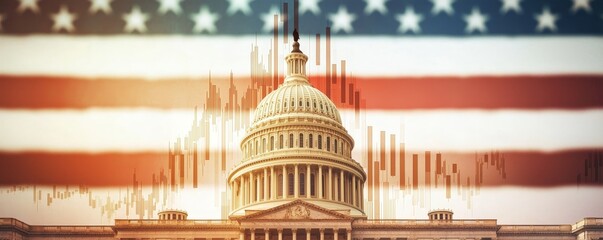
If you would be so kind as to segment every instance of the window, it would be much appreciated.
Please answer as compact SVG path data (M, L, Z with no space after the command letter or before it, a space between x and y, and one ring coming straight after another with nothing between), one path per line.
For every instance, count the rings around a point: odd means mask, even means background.
M326 195L326 190L328 178L327 180L327 174L325 173L323 173L322 180L323 180L322 183L322 193L320 193L322 197L325 197Z
M279 149L282 149L283 147L284 138L282 134L279 136Z
M311 134L309 134L309 145L308 143L309 147L309 148L313 148L313 135Z
M315 194L315 174L310 174L310 192L311 196L315 196L316 192Z
M259 146L258 148L259 144L257 139L255 142L255 154L258 155L259 153Z
M322 137L320 134L318 137L318 149L322 149Z
M264 137L262 140L262 153L266 152L266 140Z
M294 175L293 173L289 173L288 176L288 195L294 195Z
M277 195L278 197L282 197L283 195L283 176L282 174L278 174L278 182Z
M303 141L304 141L303 138L303 134L300 133L299 138L299 147L302 148L303 148L303 144L304 146Z
M338 142L336 138L334 141L334 152L337 153L338 151Z
M300 195L304 195L306 194L305 191L305 175L304 173L300 173L299 179L300 177L299 185L299 189Z
M270 151L274 150L274 136L271 136L270 139Z
M293 144L294 140L293 134L290 134L289 139L289 148L293 148Z
M330 137L327 137L326 144L326 150L329 151L330 151L330 145L331 147L330 143L331 145L330 141Z

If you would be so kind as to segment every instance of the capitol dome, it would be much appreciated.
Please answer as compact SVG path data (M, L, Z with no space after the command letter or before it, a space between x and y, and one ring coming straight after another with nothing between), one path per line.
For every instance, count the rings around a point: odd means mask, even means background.
M362 192L366 175L360 164L353 159L351 153L355 143L343 126L340 115L334 103L324 94L310 84L306 76L306 64L308 57L299 50L299 43L295 40L292 52L286 56L287 72L284 83L264 98L258 105L254 114L254 119L241 142L243 157L240 163L233 168L228 177L229 195L231 199L230 212L231 218L235 218L288 203L299 199L327 209L345 214L355 218L367 218L363 211Z
M334 121L330 124L337 125L341 125L341 120L340 115L335 105L327 96L317 89L313 87L306 81L299 80L295 81L289 80L285 82L276 90L267 95L259 104L256 109L253 123L250 128L258 127L265 123L294 115L301 115L307 117L313 117L325 122Z

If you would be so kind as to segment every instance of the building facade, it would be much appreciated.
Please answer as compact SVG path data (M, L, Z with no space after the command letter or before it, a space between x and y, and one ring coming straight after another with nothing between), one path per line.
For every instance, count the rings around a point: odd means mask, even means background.
M306 76L306 62L308 57L299 50L299 43L295 40L292 51L287 57L287 75L283 84L261 101L255 112L254 120L241 143L244 158L230 173L227 179L229 188L230 216L228 220L188 220L186 212L171 210L161 212L157 219L141 220L116 219L114 226L32 226L12 218L0 218L0 239L186 239L311 240L391 239L420 240L436 240L453 239L466 240L547 239L564 240L577 239L582 240L603 239L603 218L586 218L574 224L558 225L500 225L493 219L454 220L452 211L444 210L431 211L426 220L391 220L367 219L363 209L363 192L366 175L362 167L352 157L354 142L342 124L339 112L331 100L321 92L310 85Z

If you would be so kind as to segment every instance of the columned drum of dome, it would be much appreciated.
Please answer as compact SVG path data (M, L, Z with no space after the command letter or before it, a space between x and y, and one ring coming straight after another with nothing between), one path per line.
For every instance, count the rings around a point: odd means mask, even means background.
M357 218L366 218L363 209L363 186L367 176L361 166L350 157L355 142L342 125L340 115L334 103L325 95L317 89L310 85L306 75L306 63L308 58L299 48L299 43L295 40L292 52L286 56L287 74L284 83L277 89L269 94L260 102L255 111L254 119L241 143L244 158L229 174L228 181L231 200L230 209L230 216L235 218L291 202L298 199Z

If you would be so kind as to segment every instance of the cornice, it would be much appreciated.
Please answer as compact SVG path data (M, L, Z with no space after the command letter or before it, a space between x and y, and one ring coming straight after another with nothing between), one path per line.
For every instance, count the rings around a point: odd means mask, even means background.
M291 165L294 164L314 164L339 168L356 171L363 181L366 179L366 174L360 164L351 158L345 157L341 155L332 153L326 154L322 151L310 150L312 149L294 150L286 149L279 153L275 151L268 154L261 155L257 158L243 162L233 168L230 173L227 181L231 182L233 177L241 175L237 173L245 169L251 168L253 166L257 166L259 168L273 166L279 166L285 164ZM316 163L306 162L308 160L318 161ZM293 151L297 152L294 154L288 154ZM301 151L306 152L302 154L298 153ZM300 159L304 159L301 162Z

